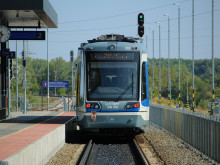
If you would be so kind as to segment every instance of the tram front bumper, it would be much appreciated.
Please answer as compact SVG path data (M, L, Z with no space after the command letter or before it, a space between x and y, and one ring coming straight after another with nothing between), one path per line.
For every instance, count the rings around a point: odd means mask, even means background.
M95 117L91 117L94 115L90 113L85 113L82 119L83 120L78 121L78 124L83 131L83 129L102 128L139 128L145 131L147 122L145 115L146 116L147 114L143 112L136 113L138 112L133 112L133 115L131 112L128 114L124 114L120 113L120 115L109 113L101 113L103 114L98 113L97 112Z

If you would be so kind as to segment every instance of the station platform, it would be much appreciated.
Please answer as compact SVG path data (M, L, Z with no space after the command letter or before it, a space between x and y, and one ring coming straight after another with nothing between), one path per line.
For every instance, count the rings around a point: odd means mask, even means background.
M75 112L62 112L60 111L56 112L52 112L44 111L42 112L29 112L26 114L19 112L12 112L10 119L0 121L0 165L25 165L44 164L48 162L51 156L52 156L64 145L65 141L65 130L70 129L71 125L74 121L75 117Z

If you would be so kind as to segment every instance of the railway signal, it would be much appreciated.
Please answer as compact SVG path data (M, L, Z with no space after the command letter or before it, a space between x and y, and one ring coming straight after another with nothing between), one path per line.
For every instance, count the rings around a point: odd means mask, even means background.
M26 66L26 60L24 56L24 51L22 51L22 62L24 69Z
M138 35L141 37L143 37L144 33L144 14L143 13L139 13L138 16Z
M73 51L70 51L70 61L73 62Z

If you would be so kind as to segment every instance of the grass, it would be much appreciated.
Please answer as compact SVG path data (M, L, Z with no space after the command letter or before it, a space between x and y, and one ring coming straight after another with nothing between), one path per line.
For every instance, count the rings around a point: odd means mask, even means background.
M160 98L156 97L152 100L152 104L155 104L165 106L169 106L169 104L168 99L162 97L161 100L161 104L159 99ZM211 109L204 109L198 106L197 108L196 106L195 110L194 108L195 112L200 113L206 113L204 114L209 115L209 112L207 112ZM172 105L171 106L172 108L176 108L177 103L178 105L177 101L172 100ZM183 107L182 103L181 106L182 107Z
M37 103L42 104L42 97L40 96L31 96L29 99L29 104L31 104L35 103L36 104ZM55 98L50 97L49 100L50 103L54 103L55 102ZM47 97L43 97L43 103L47 103Z
M27 97L28 101L28 104L32 105L32 107L42 107L42 97L40 96L29 96L31 97ZM43 97L43 107L47 107L47 97ZM52 104L56 101L56 99L52 97L49 98L49 103ZM16 110L15 109L15 101L13 101L12 104L12 111ZM18 109L20 109L20 102L19 100L19 105ZM33 110L33 108L29 109L32 110Z

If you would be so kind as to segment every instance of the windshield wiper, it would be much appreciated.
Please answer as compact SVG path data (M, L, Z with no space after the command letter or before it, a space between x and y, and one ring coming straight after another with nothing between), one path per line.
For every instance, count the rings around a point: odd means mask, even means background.
M134 83L132 80L131 84L129 84L126 88L120 95L116 100L115 98L115 101L119 101L126 93L133 85Z

